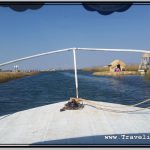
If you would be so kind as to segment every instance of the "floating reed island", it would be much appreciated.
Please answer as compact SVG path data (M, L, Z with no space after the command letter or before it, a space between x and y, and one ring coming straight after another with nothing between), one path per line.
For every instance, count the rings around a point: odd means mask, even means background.
M21 78L27 76L35 75L39 73L40 72L0 72L0 83L3 83L14 79Z
M99 67L85 68L82 70L92 72L93 75L102 76L110 76L125 75L140 75L140 73L138 71L139 65L126 65L120 62L119 64L120 64L121 71L119 72L115 72L115 68L117 65L115 63L110 65L111 66L107 65L109 66Z

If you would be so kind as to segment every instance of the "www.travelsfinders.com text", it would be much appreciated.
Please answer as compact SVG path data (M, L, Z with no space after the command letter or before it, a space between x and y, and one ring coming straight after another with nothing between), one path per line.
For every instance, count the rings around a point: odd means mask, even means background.
M148 134L134 135L130 135L122 134L120 135L105 135L104 137L107 141L107 139L110 140L115 140L119 139L124 140L150 140L150 133L148 136Z

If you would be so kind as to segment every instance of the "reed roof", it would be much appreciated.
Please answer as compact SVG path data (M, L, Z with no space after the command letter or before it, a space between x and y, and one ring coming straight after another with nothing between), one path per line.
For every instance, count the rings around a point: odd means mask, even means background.
M121 60L115 60L111 63L111 67L115 67L119 64L124 67L126 67L126 64Z

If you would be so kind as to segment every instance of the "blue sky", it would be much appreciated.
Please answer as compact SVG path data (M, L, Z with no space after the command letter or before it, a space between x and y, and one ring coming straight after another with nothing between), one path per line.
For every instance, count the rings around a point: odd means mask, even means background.
M60 49L72 47L82 47L105 48L124 48L143 49L150 50L150 46L149 42L150 36L150 5L134 5L128 10L122 13L114 13L110 15L106 16L101 15L96 12L87 11L82 5L44 5L41 9L35 10L29 10L22 12L17 12L7 8L0 7L0 63L1 63L18 58L28 56L34 54ZM109 64L112 60L117 59L121 59L128 63L140 63L141 54L129 53L103 52L78 52L77 55L78 64L78 68L96 66ZM45 56L41 58L36 58L36 59L14 64L20 65L20 69L37 69L60 68L72 68L73 66L72 55L71 51L66 53L56 54L49 56ZM3 68L8 68L12 69L14 65L10 65Z

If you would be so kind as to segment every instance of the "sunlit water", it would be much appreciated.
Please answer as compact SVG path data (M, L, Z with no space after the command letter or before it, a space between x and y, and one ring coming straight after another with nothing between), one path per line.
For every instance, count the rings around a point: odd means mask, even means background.
M58 71L56 72L49 72L14 80L9 82L0 84L0 115L5 115L11 113L15 113L15 112L32 108L62 101L67 100L71 97L75 97L74 71ZM150 98L150 81L145 80L142 76L130 76L118 77L94 76L88 72L78 71L79 85L79 97L97 101L101 101L129 105L137 103L145 99ZM143 107L150 106L150 102L140 106Z

